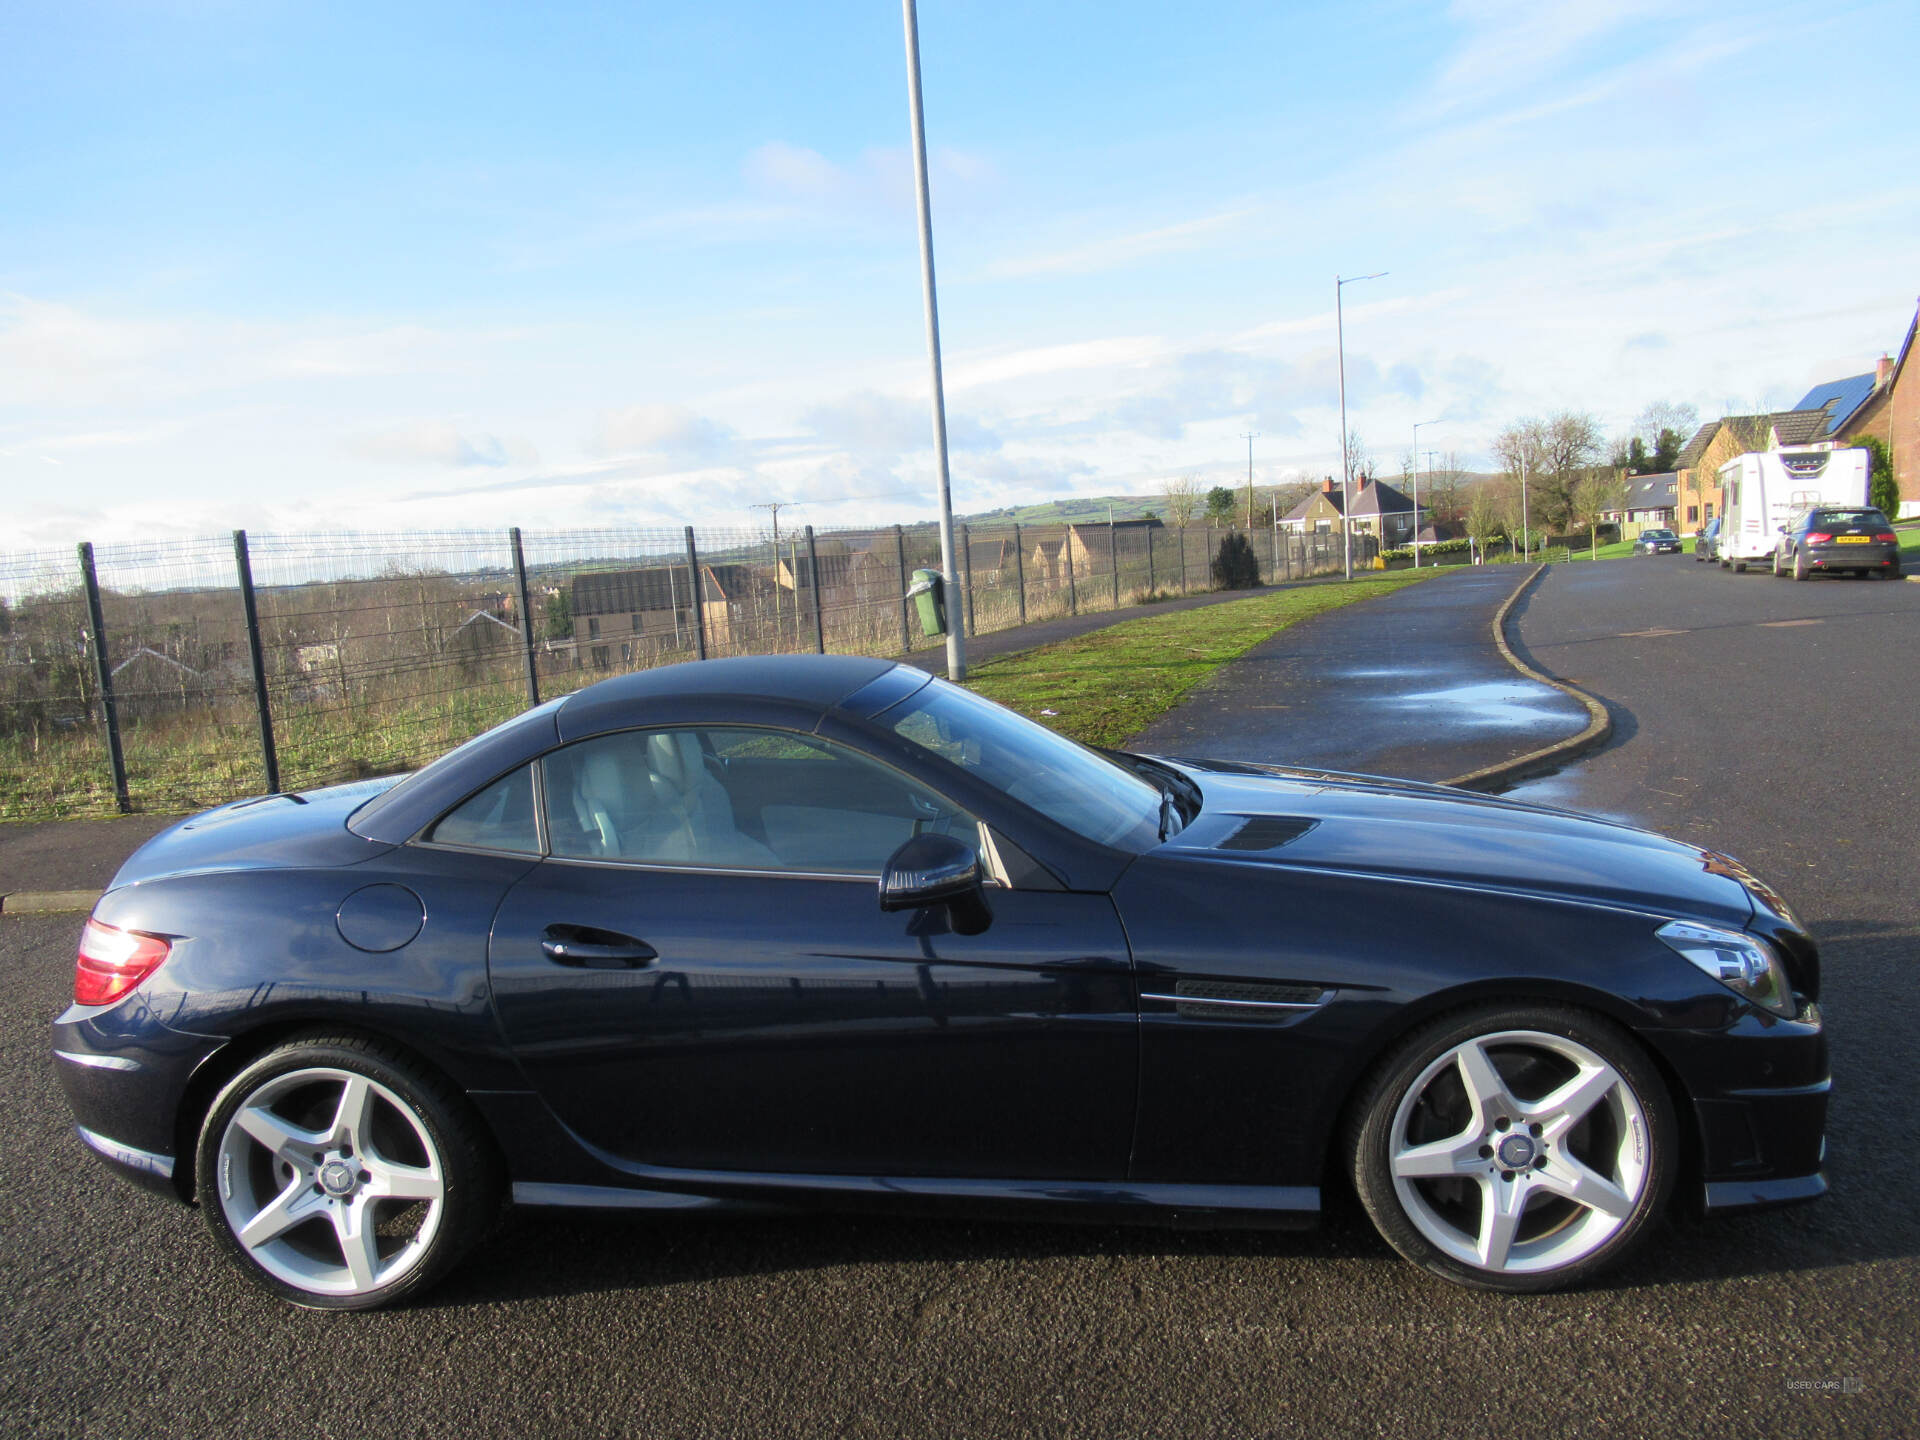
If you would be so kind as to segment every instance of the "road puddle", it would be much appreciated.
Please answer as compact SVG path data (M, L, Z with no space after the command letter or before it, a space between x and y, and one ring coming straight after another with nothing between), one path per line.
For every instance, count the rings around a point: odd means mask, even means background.
M1386 702L1399 707L1431 710L1438 724L1477 727L1564 727L1583 718L1557 692L1524 680L1469 684L1386 697Z

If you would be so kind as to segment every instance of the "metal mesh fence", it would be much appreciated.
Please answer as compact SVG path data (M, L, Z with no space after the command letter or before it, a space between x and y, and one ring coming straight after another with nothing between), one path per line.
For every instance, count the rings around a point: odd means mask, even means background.
M72 552L0 553L0 818L108 812L121 803L150 810L189 810L270 788L292 790L409 769L527 706L616 673L705 656L806 651L898 655L941 643L924 633L910 592L916 570L939 571L938 531L924 526L850 530L609 528L518 532L499 531L279 534L106 545L93 552L101 625L91 623L84 563ZM1225 527L1122 523L962 526L947 620L973 634L1211 590ZM1342 568L1339 536L1249 534L1261 583L1283 583ZM247 583L251 584L257 624L247 625ZM1371 560L1371 544L1356 542L1356 563ZM112 738L125 764L115 775Z

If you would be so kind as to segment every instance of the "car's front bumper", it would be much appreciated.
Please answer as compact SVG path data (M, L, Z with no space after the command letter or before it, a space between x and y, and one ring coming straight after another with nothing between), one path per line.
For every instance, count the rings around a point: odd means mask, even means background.
M1729 1027L1708 1033L1692 1032L1680 1044L1661 1047L1689 1092L1698 1142L1698 1197L1704 1211L1715 1212L1812 1200L1824 1194L1825 1121L1831 1087L1826 1040L1818 1006L1807 1002L1795 1020L1782 1020L1752 1009Z

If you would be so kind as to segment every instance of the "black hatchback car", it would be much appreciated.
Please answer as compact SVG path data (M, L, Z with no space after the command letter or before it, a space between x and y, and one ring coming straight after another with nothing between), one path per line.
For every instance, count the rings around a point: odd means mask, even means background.
M1656 554L1679 553L1681 549L1681 540L1673 530L1662 528L1653 528L1642 531L1633 543L1633 553L1649 555Z
M1900 577L1899 542L1890 522L1880 509L1869 507L1828 507L1810 509L1798 515L1780 533L1772 559L1772 574L1806 581L1815 573L1849 572L1864 577Z
M1729 857L1615 823L1427 784L1223 761L1176 760L1085 748L970 691L881 659L786 656L679 664L608 680L514 718L408 777L241 801L175 825L130 858L85 925L72 1007L53 1025L54 1057L85 1145L129 1178L202 1207L217 1245L269 1290L310 1308L363 1309L420 1292L483 1234L502 1203L670 1214L824 1208L1268 1227L1311 1223L1327 1190L1352 1186L1390 1244L1430 1271L1484 1289L1535 1291L1582 1280L1647 1238L1671 1195L1723 1212L1820 1196L1828 1073L1816 947L1779 895Z

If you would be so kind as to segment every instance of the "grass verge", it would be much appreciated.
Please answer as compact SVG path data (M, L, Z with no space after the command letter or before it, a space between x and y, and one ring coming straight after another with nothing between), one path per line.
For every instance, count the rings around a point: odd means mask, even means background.
M1404 588L1447 571L1423 568L1334 584L1316 585L1256 595L1242 601L1137 619L1071 639L990 660L971 670L970 688L1086 744L1117 746L1167 711L1216 670L1278 632L1314 615Z

